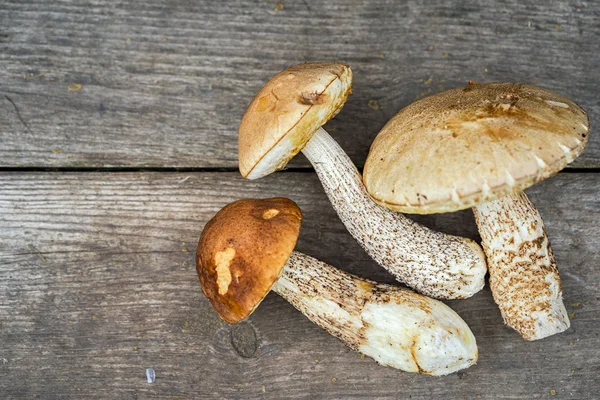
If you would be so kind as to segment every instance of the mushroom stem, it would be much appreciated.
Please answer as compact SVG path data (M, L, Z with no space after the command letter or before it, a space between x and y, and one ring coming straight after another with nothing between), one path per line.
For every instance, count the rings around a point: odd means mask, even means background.
M473 240L433 231L396 212L380 206L373 201L363 184L361 175L351 160L337 143L324 129L320 128L308 142L302 151L313 165L334 208L350 233L376 262L389 271L398 280L408 285L419 292L435 298L447 299L468 298L483 288L486 266L484 255L480 247Z
M396 286L375 283L344 272L299 252L293 252L272 289L319 326L338 338L351 348L375 359L378 363L410 372L419 372L431 375L445 375L469 367L477 361L478 353L475 338L466 323L451 309L443 303Z
M568 329L570 324L562 298L561 283L553 252L545 230L543 221L538 211L525 194L521 192L513 195L508 195L473 208L484 250L487 256L490 275L490 285L493 296L501 311L505 323L517 331L527 340L535 340L544 338Z

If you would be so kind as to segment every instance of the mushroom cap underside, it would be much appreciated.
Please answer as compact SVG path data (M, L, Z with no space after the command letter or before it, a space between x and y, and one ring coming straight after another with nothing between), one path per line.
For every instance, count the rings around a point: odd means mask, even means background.
M306 63L293 66L275 75L258 93L248 107L243 117L239 128L238 145L239 167L241 173L245 178L254 179L262 177L282 168L301 150L316 131L340 111L351 91L352 73L349 66L341 63Z
M294 201L284 198L272 198L270 199L246 199L236 201L224 207L205 225L199 240L196 256L196 264L202 290L222 319L230 323L236 323L248 317L260 303L270 290L295 247L299 233L302 217L301 211Z
M364 169L364 183L372 197L380 204L401 212L423 214L449 212L467 208L493 200L507 194L520 191L560 171L583 151L588 139L589 120L583 109L568 99L552 91L531 85L514 83L491 83L487 84L472 84L466 87L446 91L415 102L402 110L385 125L372 144Z

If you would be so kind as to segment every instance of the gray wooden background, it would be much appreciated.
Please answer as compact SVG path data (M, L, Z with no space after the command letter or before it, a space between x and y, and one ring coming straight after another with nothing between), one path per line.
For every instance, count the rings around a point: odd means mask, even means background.
M600 135L600 3L591 1L381 1L333 0L329 1L85 0L32 1L6 0L0 1L0 399L359 399L600 399ZM345 230L332 209L307 161L300 155L290 169L258 181L244 181L236 170L238 122L254 93L276 72L296 62L336 59L351 64L355 75L354 91L343 111L326 127L360 167L374 137L388 119L413 100L472 81L523 81L551 88L575 100L589 113L592 127L588 148L570 168L528 191L544 217L557 256L572 328L560 335L529 344L505 326L487 288L471 299L447 303L467 321L477 338L481 356L476 366L441 379L400 372L360 357L314 325L276 295L269 295L249 321L233 327L221 322L200 290L194 267L195 244L205 222L223 205L242 197L287 196L298 202L306 214L298 249L348 271L385 282L393 280L370 260ZM438 230L478 238L470 211L415 218ZM145 368L156 369L156 383L146 384Z

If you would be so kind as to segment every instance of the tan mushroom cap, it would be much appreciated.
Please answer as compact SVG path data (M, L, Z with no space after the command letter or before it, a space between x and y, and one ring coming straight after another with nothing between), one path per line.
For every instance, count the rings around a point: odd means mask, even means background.
M262 177L282 168L301 150L316 131L340 111L351 91L352 73L349 66L341 63L306 63L293 66L277 74L262 88L251 102L242 119L239 129L238 147L240 172L245 178L254 179Z
M423 214L449 212L467 208L493 200L506 194L520 191L558 172L581 153L588 140L589 121L585 112L575 103L549 90L527 84L507 83L476 84L427 97L406 107L385 125L373 143L364 168L364 183L372 197L380 204L401 212Z
M301 211L294 201L284 198L272 198L270 199L245 199L234 202L224 207L206 224L199 240L196 256L197 271L200 279L202 290L222 319L230 323L236 323L250 315L271 289L294 249L299 233L302 217Z

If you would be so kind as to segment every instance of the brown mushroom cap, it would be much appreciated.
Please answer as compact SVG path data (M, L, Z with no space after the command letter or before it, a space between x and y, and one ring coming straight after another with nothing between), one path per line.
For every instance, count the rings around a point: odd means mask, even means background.
M222 319L230 323L236 323L250 315L270 290L294 249L299 233L302 217L301 211L294 201L284 198L272 198L270 199L246 199L233 202L219 211L205 226L199 240L196 256L197 271L200 279L202 290Z
M242 119L239 129L238 147L240 172L244 177L254 179L268 174L282 168L301 150L316 131L340 111L351 91L352 72L349 66L341 63L306 63L293 66L277 74L262 88L251 102Z
M585 112L575 103L551 91L531 85L512 83L489 83L451 90L425 98L406 107L385 125L373 143L364 168L364 183L372 197L380 204L401 212L423 214L455 211L484 203L510 193L520 191L558 172L581 153L588 140L589 121Z

